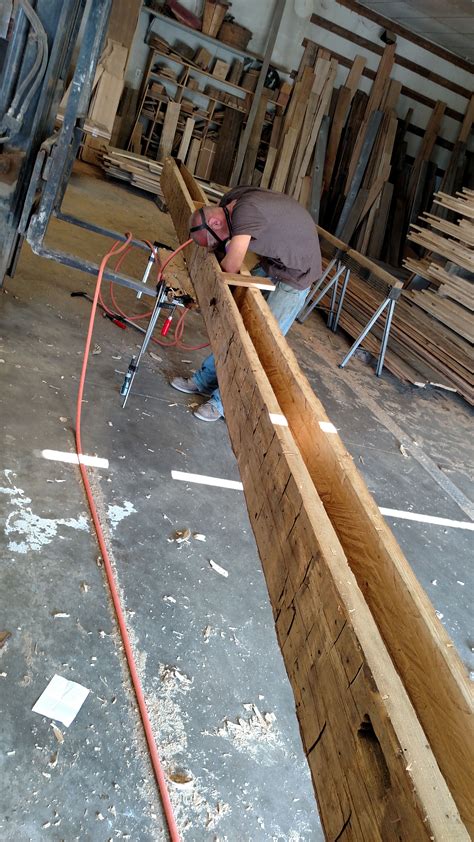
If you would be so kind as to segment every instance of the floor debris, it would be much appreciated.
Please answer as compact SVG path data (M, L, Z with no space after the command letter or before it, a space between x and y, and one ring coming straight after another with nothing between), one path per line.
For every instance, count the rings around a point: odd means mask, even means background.
M64 744L64 736L61 730L53 723L51 723L51 726L54 734L57 740L60 744Z
M178 544L184 543L189 543L189 539L191 538L191 529L187 528L183 530L176 530L173 535L168 538L168 542L175 542Z
M229 574L227 570L226 570L218 564L211 559L210 558L209 563L210 567L216 572L223 576L227 578Z
M40 715L62 722L67 728L71 725L82 706L90 691L79 683L70 681L56 674L51 680L31 710Z
M11 632L7 630L2 630L4 631L0 631L0 650L4 646L7 641L11 636Z

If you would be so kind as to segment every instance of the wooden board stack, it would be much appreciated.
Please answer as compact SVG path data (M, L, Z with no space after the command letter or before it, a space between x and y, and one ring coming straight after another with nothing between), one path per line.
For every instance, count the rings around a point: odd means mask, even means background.
M426 293L403 291L394 311L385 363L386 369L403 381L422 387L430 385L456 392L474 406L474 357L472 343L434 318L420 302ZM384 298L384 294L370 283L355 266L351 266L351 276L339 322L340 326L354 339L358 336ZM360 346L376 356L379 352L384 322L382 318L375 326ZM329 299L323 300L322 305L328 305Z
M457 392L474 406L474 332L471 315L474 310L474 286L469 280L448 273L437 257L428 257L421 260L410 259L405 262L408 268L430 281L432 289L416 291L403 290L395 308L385 362L386 368L401 379L421 387L431 385ZM364 272L364 267L359 264L356 251L351 253L355 258L345 261L352 271L339 322L340 326L355 340L386 296L386 289L382 289L373 273ZM452 243L466 242L461 251L463 261L466 262L465 251L469 251L471 264L474 269L474 223L469 218L461 220L456 224L427 215L427 222L448 229ZM467 214L474 212L473 191L464 191L456 199L439 193L436 198L438 202L462 207ZM378 321L361 346L377 356L384 324ZM331 256L332 237L319 228L326 262ZM428 229L420 229L427 232L426 236L433 247ZM438 249L447 248L439 244L437 234L436 245ZM449 253L458 247L450 244ZM330 302L327 298L322 303L325 307Z
M163 165L144 156L118 149L110 148L103 154L102 165L106 174L110 177L124 181L138 188L157 196L164 202L164 198L160 184ZM222 196L222 192L218 187L211 184L203 184L207 199L210 204L217 203Z
M454 111L441 100L432 100L390 77L395 63L407 67L430 79L428 71L396 54L396 44L389 44L384 48L356 35L314 14L311 21L380 55L379 66L375 72L367 68L365 55L357 55L353 61L308 39L303 40L304 51L281 126L276 119L270 139L262 133L263 144L258 159L258 170L246 169L241 183L252 183L282 191L296 198L309 209L316 221L362 253L398 266L403 255L408 227L422 211L430 208L435 179L440 174L431 158L436 144L452 152L443 178L448 190L455 189L468 165L466 145L472 129L474 114L474 97L468 89L455 85L456 92L467 99L465 113ZM395 112L401 94L433 109L424 129L412 124L413 110L409 108L403 120ZM442 137L445 116L460 122L459 134L454 144ZM421 138L414 158L407 155L407 138L409 133ZM334 88L336 67L348 67L347 79L339 89ZM372 87L368 95L357 89L362 75L372 80ZM448 90L455 84L435 74L432 79Z
M300 80L296 82L287 109L279 141L279 146L273 154L271 145L269 153L274 156L274 166L270 176L269 185L271 189L285 192L306 204L308 195L305 183L324 116L328 113L337 70L337 62L318 57L314 67L304 67Z

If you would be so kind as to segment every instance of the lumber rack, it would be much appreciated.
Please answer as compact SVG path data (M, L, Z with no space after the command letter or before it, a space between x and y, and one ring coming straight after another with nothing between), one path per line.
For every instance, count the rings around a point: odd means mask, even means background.
M297 318L301 324L332 289L329 307L328 326L332 331L336 332L352 270L365 281L383 294L382 301L356 339L339 365L343 369L348 363L357 349L386 310L385 322L375 372L377 377L382 374L392 320L396 303L400 297L403 285L401 281L364 255L353 249L318 225L317 229L320 237L327 245L330 255L328 264L321 278L315 284ZM343 277L339 298L336 305L338 286L340 277ZM334 274L324 283L334 269Z

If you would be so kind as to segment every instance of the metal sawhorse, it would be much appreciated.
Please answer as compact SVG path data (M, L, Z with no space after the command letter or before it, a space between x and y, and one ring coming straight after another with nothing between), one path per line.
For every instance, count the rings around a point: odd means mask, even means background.
M298 323L303 323L310 314L318 305L327 293L332 289L327 325L334 332L336 332L345 294L350 277L350 269L343 264L338 253L329 262L323 274L311 290L302 308L298 314L297 319ZM336 310L336 304L339 280L344 275L343 279ZM335 269L334 274L330 277L330 272ZM329 276L329 281L325 282Z
M343 369L386 309L387 311L375 372L378 377L382 374L392 320L396 303L400 297L403 286L402 282L384 270L364 255L360 254L317 225L321 238L327 240L335 250L322 276L311 290L297 317L297 321L302 323L317 306L327 293L332 290L327 324L332 331L336 333L351 272L349 263L353 262L374 275L379 283L383 283L388 291L383 300L357 338L339 365ZM338 301L337 298L339 280L343 275L343 279Z

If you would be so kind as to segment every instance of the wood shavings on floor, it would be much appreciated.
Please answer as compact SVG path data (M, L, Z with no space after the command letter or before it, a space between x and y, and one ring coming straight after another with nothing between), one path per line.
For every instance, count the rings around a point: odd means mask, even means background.
M275 750L284 750L284 746L275 724L276 720L275 714L271 712L262 713L254 703L242 705L250 715L246 717L238 717L236 721L227 718L212 734L228 740L238 750L249 755L255 760L266 765L265 761L274 762L269 755Z

